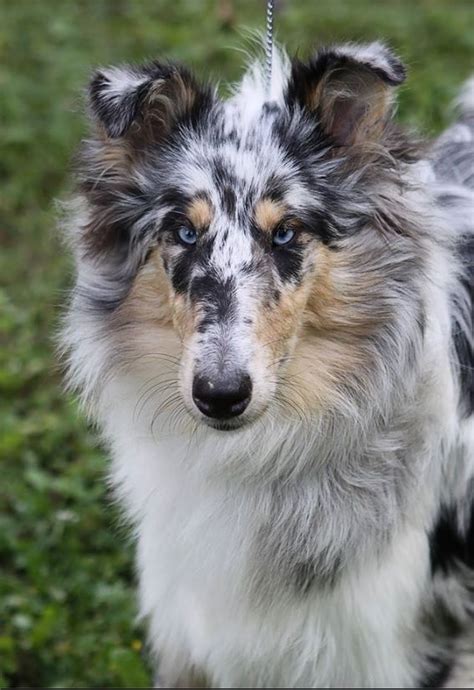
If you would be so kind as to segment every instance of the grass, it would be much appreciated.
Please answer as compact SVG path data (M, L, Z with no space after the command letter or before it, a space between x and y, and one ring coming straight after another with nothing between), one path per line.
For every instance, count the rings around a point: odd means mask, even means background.
M73 401L64 396L51 342L63 297L71 279L71 267L56 238L54 200L68 193L68 162L84 131L81 92L93 65L141 60L162 54L193 64L199 74L230 81L242 72L243 55L231 47L242 45L242 28L263 26L263 2L237 0L234 20L225 26L211 0L60 0L0 2L0 183L0 465L2 473L0 493L0 687L147 687L151 682L143 652L143 631L134 624L135 610L131 548L107 499L105 484L106 460ZM446 121L449 101L474 66L474 2L464 0L285 0L276 22L280 38L303 55L317 42L385 38L403 55L410 68L410 81L401 91L400 118L432 134L438 132Z

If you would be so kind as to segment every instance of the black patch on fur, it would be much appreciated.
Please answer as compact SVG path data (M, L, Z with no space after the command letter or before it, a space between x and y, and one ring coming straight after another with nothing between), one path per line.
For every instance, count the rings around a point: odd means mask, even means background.
M203 297L203 293L201 281L208 281L209 289L211 292L215 282L211 276L207 276L192 279L193 267L198 263L204 266L208 265L209 256L212 250L214 239L208 240L201 242L201 246L195 245L185 246L182 250L179 256L172 265L171 270L171 279L174 290L180 294L186 294L189 290L191 299L199 299ZM183 223L183 214L174 212L171 212L168 216L169 221L166 229L171 231L170 240L173 243L177 242L173 234Z
M273 255L276 267L280 276L281 280L285 282L289 281L298 283L301 278L302 266L304 258L304 247L296 245L290 247L280 246L275 246L273 250Z
M164 189L159 198L159 202L161 206L167 206L172 207L173 211L183 212L186 206L190 202L190 197L177 187L169 187Z
M463 324L454 319L453 326L453 339L458 365L458 372L461 397L460 405L462 417L466 418L474 413L474 354L473 345L474 337L473 333L474 321L474 234L466 237L461 238L458 250L464 269L461 281L462 288L468 296L469 304L467 318L467 324ZM453 301L456 302L456 294Z
M218 190L227 187L235 189L237 185L237 180L231 171L226 167L225 162L220 156L216 156L212 162L212 173L213 181Z
M262 117L271 116L269 115L274 115L279 112L279 107L277 103L273 101L271 101L263 104L262 113Z
M309 562L297 564L295 568L294 577L294 583L297 591L301 594L307 594L314 582L316 576L314 563Z
M131 278L121 280L116 278L114 286L114 293L109 295L104 292L99 292L88 287L77 287L74 292L75 296L80 297L82 308L89 314L97 316L102 316L113 313L122 303L128 294L131 287L132 282Z
M224 229L220 235L219 239L221 244L223 245L227 242L229 234L229 230L227 228L225 229Z
M283 113L282 116L276 119L273 126L274 136L279 139L280 144L287 154L288 158L299 165L301 174L303 175L307 172L310 176L314 166L313 159L315 154L329 148L333 143L330 139L318 125L316 120L309 113L305 114L295 115L294 110L290 106L289 113ZM301 128L305 125L305 137L301 137ZM296 121L291 122L293 117L297 117ZM308 182L312 183L312 178L308 178Z
M221 190L221 201L223 209L229 217L234 218L236 209L236 194L234 190L229 185L225 185Z
M427 643L439 651L436 656L429 654L425 657L424 670L420 675L420 679L417 687L430 687L434 688L443 687L449 676L454 664L457 642L463 631L462 626L457 618L449 609L444 598L437 597L429 604L430 608L423 613L422 627L425 631Z
M190 275L192 264L191 250L184 249L181 255L177 260L174 265L171 272L171 282L176 293L182 294L186 293L189 287Z
M191 246L188 248L183 248L180 255L172 265L171 270L171 282L176 293L181 294L185 294L189 290L192 269L195 262L196 255L195 246Z
M171 206L172 210L167 213L162 220L160 226L160 232L165 243L176 244L176 231L186 222L185 213L185 209L189 201L189 197L176 188L172 187L164 191L160 198L160 203L163 205ZM188 291L192 268L196 260L197 248L191 245L188 247L183 247L181 253L174 262L166 262L165 270L170 273L171 280L174 290L181 295Z
M174 209L165 214L160 224L160 232L164 233L176 230L179 227L185 222L185 218L180 210Z
M341 571L341 562L337 557L329 569L327 565L322 569L317 562L309 561L303 563L299 563L295 566L293 574L293 584L298 594L302 596L307 595L313 586L330 588L334 586Z
M329 247L335 247L337 240L340 236L333 225L330 214L330 209L336 207L338 200L329 188L322 193L323 203L325 210L324 212L307 210L301 214L301 219L304 225L304 230L320 241L325 245Z
M471 499L469 518L464 532L460 528L456 508L452 506L443 506L441 510L436 524L430 536L430 551L431 567L433 574L440 572L446 574L460 563L474 570L474 499Z
M449 678L453 665L452 660L437 659L431 656L428 660L428 664L430 671L422 677L416 687L425 688L442 688Z
M202 333L206 331L210 326L223 323L233 316L235 305L234 300L235 282L233 278L229 278L222 280L209 273L208 275L195 277L192 281L190 287L190 297L192 301L201 304L203 308L204 315L198 326L198 331Z
M284 179L280 178L275 175L272 175L267 182L264 195L263 196L269 199L274 202L279 202L283 200L284 195L286 187Z

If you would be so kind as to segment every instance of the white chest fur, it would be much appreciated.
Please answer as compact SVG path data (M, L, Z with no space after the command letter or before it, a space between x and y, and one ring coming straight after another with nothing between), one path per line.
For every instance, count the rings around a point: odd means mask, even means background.
M221 477L215 481L202 480L202 474L192 468L193 459L199 467L200 457L185 459L190 443L168 436L157 443L143 427L130 424L131 415L125 404L114 405L113 424L106 425L107 435L113 438L114 478L138 527L138 563L141 613L150 620L151 645L178 677L189 666L203 669L220 687L400 687L413 685L415 622L426 580L429 559L426 534L414 524L403 528L380 557L366 544L359 557L354 557L334 583L313 584L307 591L299 591L286 578L281 559L276 558L272 571L261 577L260 568L272 569L268 559L259 560L258 536L268 518L279 520L273 511L271 492L256 493L242 484L232 490ZM318 528L309 522L308 529Z

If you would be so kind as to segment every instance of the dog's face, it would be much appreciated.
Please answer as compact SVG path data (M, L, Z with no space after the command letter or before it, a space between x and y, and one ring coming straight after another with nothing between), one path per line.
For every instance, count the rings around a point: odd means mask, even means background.
M234 427L258 417L273 399L282 369L293 351L302 325L318 255L322 250L322 224L298 170L271 139L270 132L266 143L253 141L248 149L243 141L231 146L216 146L209 142L202 160L181 160L182 166L200 181L164 217L156 261L163 266L169 293L172 321L183 345L181 372L181 389L187 408L211 425Z
M362 48L345 47L322 52L309 64L295 62L291 70L277 64L283 87L268 103L257 73L232 99L224 102L182 68L157 63L138 69L114 68L97 73L90 87L91 108L97 124L96 138L84 147L81 183L89 208L82 236L83 260L94 267L96 288L89 290L91 302L102 305L108 326L130 358L130 350L142 362L179 361L176 383L187 411L197 419L219 429L236 429L278 406L300 413L333 405L364 368L371 368L375 351L368 347L393 321L394 292L406 267L399 260L395 277L386 266L386 238L377 226L376 188L391 181L388 127L392 87L404 79L403 67L384 47L376 44Z

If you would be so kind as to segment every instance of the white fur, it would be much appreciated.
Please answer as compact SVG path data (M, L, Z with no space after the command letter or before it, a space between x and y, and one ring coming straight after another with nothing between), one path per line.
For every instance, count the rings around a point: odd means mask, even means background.
M133 91L146 82L148 78L135 73L126 67L111 67L100 70L107 82L104 95L117 101L122 100L129 92Z

